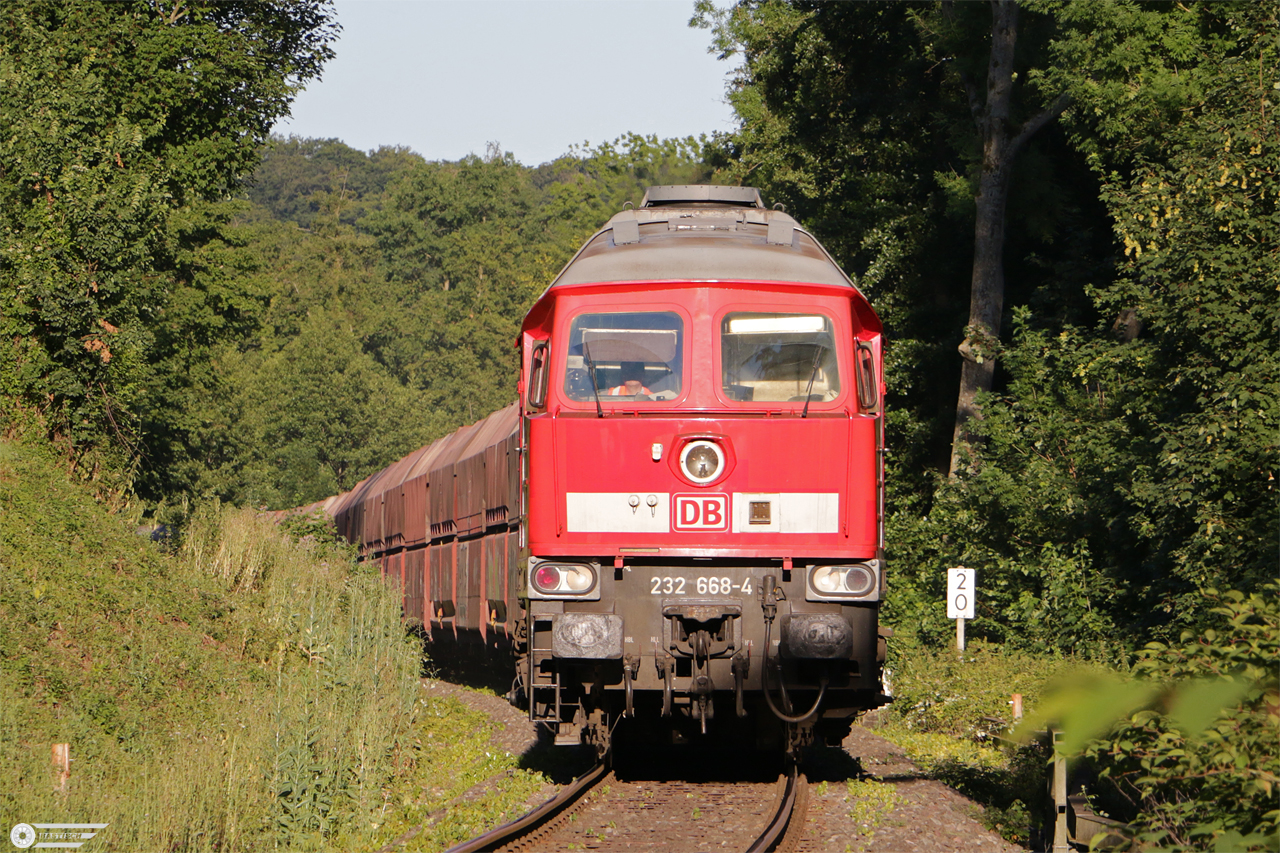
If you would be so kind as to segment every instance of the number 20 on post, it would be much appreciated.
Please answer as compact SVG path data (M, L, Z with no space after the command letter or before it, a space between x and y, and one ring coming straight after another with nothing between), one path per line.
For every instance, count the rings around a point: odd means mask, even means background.
M966 568L953 568L948 570L947 597L947 619L974 619L974 604L976 595L975 584L975 570Z

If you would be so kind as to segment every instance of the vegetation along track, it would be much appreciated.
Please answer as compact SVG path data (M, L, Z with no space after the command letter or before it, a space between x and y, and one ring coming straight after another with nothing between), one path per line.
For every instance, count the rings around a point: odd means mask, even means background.
M597 851L744 850L753 853L795 850L803 827L808 781L794 767L771 782L754 774L724 773L725 778L653 778L653 774L624 770L612 771L604 763L598 764L557 795L520 818L451 849L448 853L465 853L581 849Z

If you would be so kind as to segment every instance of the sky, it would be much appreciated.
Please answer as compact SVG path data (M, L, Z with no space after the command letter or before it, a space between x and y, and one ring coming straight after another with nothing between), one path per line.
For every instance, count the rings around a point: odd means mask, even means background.
M686 26L693 12L693 0L336 0L337 19L343 30L321 80L311 82L295 101L291 115L273 128L278 134L339 139L356 149L369 150L385 145L405 145L430 160L456 160L470 153L483 154L492 141L527 165L537 165L568 152L573 145L595 145L631 132L668 138L731 130L734 114L724 100L725 83L733 64L708 53L711 32Z

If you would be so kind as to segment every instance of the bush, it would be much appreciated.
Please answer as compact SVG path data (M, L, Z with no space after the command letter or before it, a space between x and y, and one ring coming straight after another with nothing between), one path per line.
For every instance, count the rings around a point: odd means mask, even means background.
M896 638L890 642L889 667L894 698L894 702L881 712L881 720L907 729L981 739L1007 729L1013 722L1010 709L1011 693L1021 693L1026 707L1034 705L1049 685L1066 674L1080 670L1102 671L1100 667L1076 659L1032 654L981 641L969 642L964 653L936 650L910 640Z
M1280 844L1280 812L1275 803L1280 779L1280 757L1276 750L1280 716L1276 663L1280 656L1280 605L1275 584L1260 593L1206 591L1205 598L1218 625L1199 634L1184 631L1178 644L1148 643L1136 665L1141 701L1138 709L1113 726L1106 736L1088 741L1083 753L1096 764L1101 779L1109 780L1134 806L1132 821L1143 843L1182 850L1275 850ZM1088 697L1085 711L1124 702L1127 684Z

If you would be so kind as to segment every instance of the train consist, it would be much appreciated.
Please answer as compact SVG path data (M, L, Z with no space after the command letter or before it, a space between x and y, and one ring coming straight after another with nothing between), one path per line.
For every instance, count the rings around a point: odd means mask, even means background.
M783 211L767 209L752 187L651 187L639 208L623 210L588 240L531 308L521 328L519 401L416 452L323 504L342 534L403 587L404 618L418 623L431 642L482 645L514 673L511 699L565 744L590 743L604 751L615 735L644 742L707 739L795 748L816 738L838 742L858 713L884 703L880 678L886 643L877 618L885 581L883 537L881 326L869 303L816 240Z

